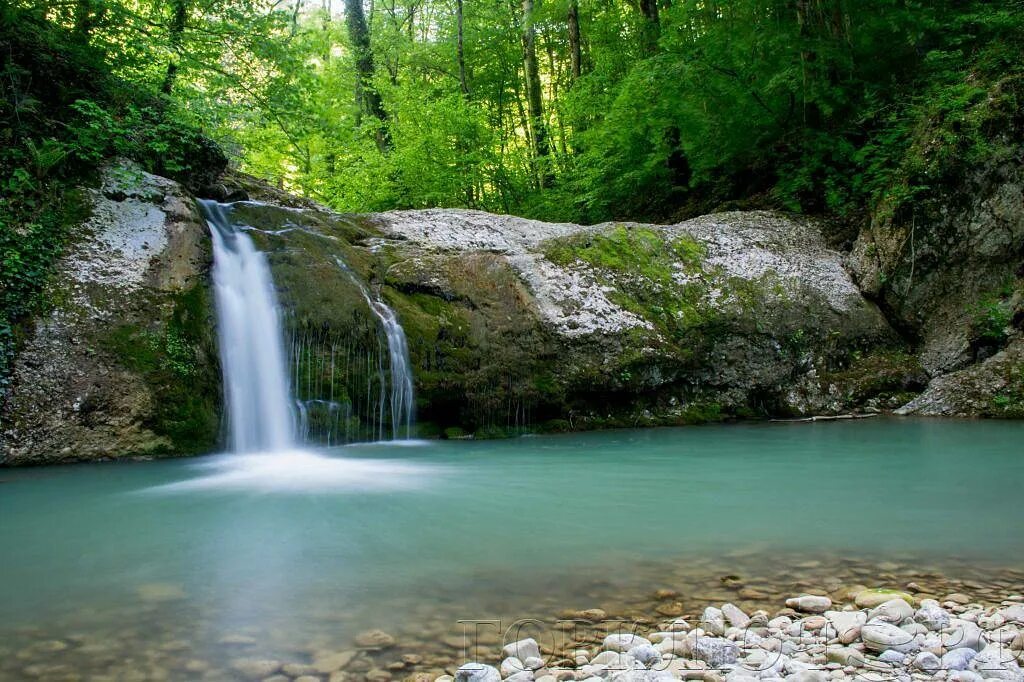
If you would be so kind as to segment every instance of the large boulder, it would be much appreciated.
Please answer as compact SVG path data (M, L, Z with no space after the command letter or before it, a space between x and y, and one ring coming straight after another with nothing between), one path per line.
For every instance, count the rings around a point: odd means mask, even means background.
M77 231L73 243L59 262L44 297L50 307L27 328L19 344L0 426L0 464L35 464L120 457L192 454L213 449L219 432L220 386L211 298L208 279L211 256L206 227L192 199L178 183L146 173L126 162L105 169L100 187L90 190L91 216Z
M384 291L407 326L423 403L456 409L466 423L514 425L523 418L574 427L690 423L736 415L846 411L880 392L847 390L858 365L897 353L898 339L874 304L864 299L844 269L841 254L828 248L815 222L769 212L736 212L711 215L668 226L620 223L585 226L547 223L464 210L397 211L362 217L359 223L384 235L373 243L382 264L378 271ZM913 382L914 363L892 362L896 390ZM450 397L454 388L468 400L452 406Z

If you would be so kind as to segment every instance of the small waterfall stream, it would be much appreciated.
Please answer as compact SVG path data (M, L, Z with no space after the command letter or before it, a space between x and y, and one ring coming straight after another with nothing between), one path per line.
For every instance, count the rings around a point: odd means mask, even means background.
M287 450L295 445L294 424L281 333L281 316L270 270L265 255L257 250L249 236L231 223L230 206L207 200L200 200L199 205L210 227L214 256L213 274L220 352L230 433L229 446L235 452L274 452Z
M390 388L386 397L383 388L380 393L378 422L380 430L379 439L384 440L386 435L383 431L387 413L390 414L391 430L390 439L409 438L414 417L414 398L411 365L406 335L393 309L385 303L379 295L373 293L340 258L335 258L336 263L350 278L360 292L378 321L387 344L390 367ZM384 367L379 365L378 370L383 385Z

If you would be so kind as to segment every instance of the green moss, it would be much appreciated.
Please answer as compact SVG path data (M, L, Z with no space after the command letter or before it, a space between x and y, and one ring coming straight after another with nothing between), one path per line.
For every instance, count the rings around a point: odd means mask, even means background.
M671 285L676 266L680 265L687 270L698 269L706 254L703 245L688 235L683 235L667 242L663 234L650 228L618 226L607 232L599 232L552 240L543 245L545 256L554 263L564 266L580 261L601 269L623 274L642 277L655 284L666 287Z
M165 436L172 444L170 450L147 454L194 454L208 451L214 447L219 432L220 414L219 370L216 361L211 303L206 285L198 284L173 298L171 313L166 322L144 327L134 323L126 323L113 328L99 342L100 348L113 357L125 368L141 375L153 394L153 414L145 425L158 436Z

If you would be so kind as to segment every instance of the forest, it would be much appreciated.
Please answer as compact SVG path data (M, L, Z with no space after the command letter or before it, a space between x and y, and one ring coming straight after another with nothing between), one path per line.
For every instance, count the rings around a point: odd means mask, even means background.
M197 188L213 180L226 165L343 212L458 206L582 224L624 218L666 222L724 208L772 208L826 216L842 226L904 211L919 195L955 184L971 165L1006 154L1006 121L1020 121L1024 34L1024 7L1010 0L733 0L47 0L5 0L0 6L0 296L0 340L10 340L13 323L31 310L48 269L82 206L75 189L108 158L121 155Z

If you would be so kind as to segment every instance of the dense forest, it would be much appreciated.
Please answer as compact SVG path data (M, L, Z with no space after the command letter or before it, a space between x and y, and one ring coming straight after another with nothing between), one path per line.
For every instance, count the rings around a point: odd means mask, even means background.
M998 156L1007 117L1019 120L1024 66L1024 8L1020 2L876 0L369 0L5 0L0 6L0 344L9 345L13 322L27 313L82 204L75 189L107 158L123 155L199 189L228 165L345 212L458 205L554 220L593 222L611 219L672 220L728 206L767 207L825 215L852 225L878 212L898 213L920 193L954 181L967 164Z

